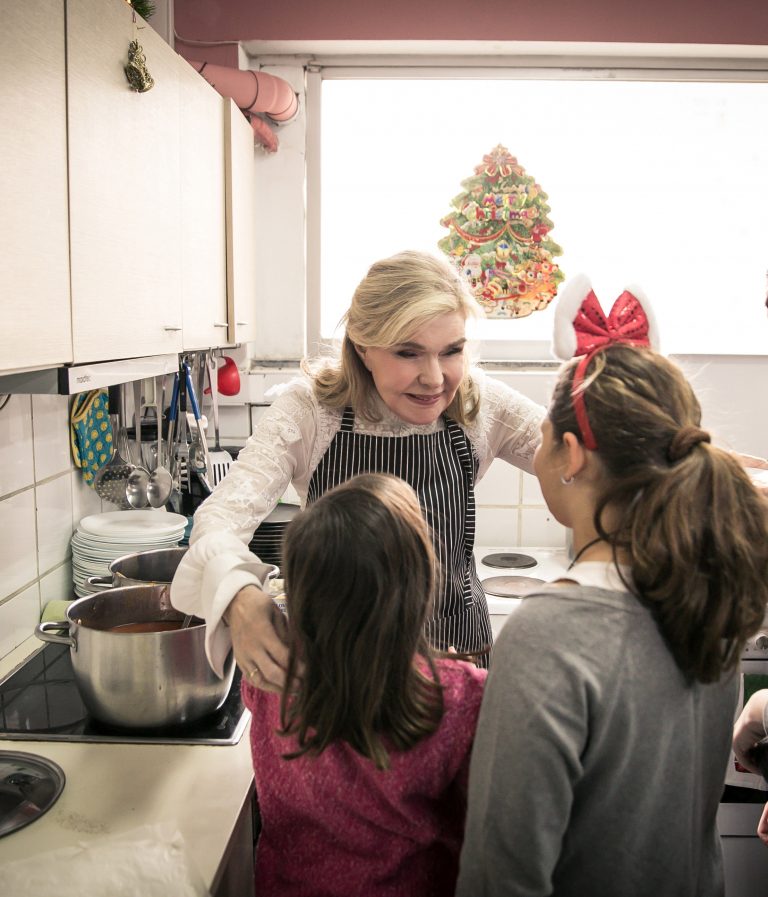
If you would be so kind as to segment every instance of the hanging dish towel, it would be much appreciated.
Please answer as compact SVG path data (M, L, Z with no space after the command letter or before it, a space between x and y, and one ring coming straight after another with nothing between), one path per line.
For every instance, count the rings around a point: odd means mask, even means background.
M94 478L99 469L109 461L113 453L113 437L108 408L108 394L105 388L75 395L70 413L72 455L75 465L82 469L84 481L93 487Z

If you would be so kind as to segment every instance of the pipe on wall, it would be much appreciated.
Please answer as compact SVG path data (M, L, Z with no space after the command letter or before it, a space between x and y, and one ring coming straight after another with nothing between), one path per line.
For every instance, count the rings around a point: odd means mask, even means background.
M298 96L289 83L283 79L265 72L238 69L206 62L188 61L221 95L232 99L250 120L256 140L268 151L275 152L278 145L277 137L264 119L258 117L262 114L277 125L291 121L298 114L299 108Z

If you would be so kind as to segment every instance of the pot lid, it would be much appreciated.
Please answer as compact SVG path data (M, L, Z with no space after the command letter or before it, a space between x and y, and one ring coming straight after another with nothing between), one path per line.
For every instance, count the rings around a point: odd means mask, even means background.
M6 835L23 827L39 818L54 804L62 792L65 782L64 772L57 764L39 755L22 752L0 750L0 836Z

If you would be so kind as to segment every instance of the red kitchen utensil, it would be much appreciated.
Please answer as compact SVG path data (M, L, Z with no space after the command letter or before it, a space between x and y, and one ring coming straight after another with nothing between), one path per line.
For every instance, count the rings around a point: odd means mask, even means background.
M217 368L217 383L219 393L228 396L233 396L238 394L240 390L240 376L238 368L232 358L222 355L221 361Z

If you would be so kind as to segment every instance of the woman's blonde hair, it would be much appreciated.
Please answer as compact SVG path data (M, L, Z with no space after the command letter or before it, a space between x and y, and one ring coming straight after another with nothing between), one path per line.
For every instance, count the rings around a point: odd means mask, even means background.
M605 475L594 518L596 533L630 558L632 588L652 612L680 670L689 678L709 683L737 665L747 638L761 626L768 601L768 503L757 491L734 455L711 444L709 434L701 428L700 404L679 367L653 351L616 344L598 353L588 364L582 395ZM583 438L574 413L571 388L576 362L565 365L555 389L549 413L555 439L560 442L567 431ZM608 533L602 519L606 508L619 517Z
M465 319L478 314L478 307L455 268L446 260L419 251L405 251L373 264L355 291L349 308L342 320L346 330L338 363L325 365L314 371L314 392L319 402L335 408L350 406L368 420L377 420L376 391L371 375L358 355L356 348L389 348L409 340L415 332L438 316L458 311ZM455 396L445 413L461 424L467 424L478 414L479 392L466 363L465 373Z

